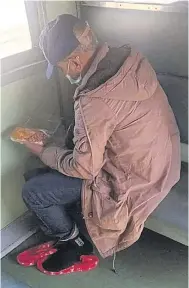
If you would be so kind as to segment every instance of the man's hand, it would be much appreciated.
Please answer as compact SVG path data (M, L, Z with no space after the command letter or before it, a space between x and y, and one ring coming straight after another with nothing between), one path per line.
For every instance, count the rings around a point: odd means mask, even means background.
M40 156L40 155L42 152L44 148L43 146L36 144L28 142L25 142L24 145L34 154L38 156Z

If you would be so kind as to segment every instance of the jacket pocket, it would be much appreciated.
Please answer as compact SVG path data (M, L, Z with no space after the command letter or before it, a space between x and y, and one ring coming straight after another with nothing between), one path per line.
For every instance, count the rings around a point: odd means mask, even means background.
M102 181L100 187L93 187L92 207L93 219L96 225L97 225L101 228L108 230L119 231L125 230L127 223L128 215L128 211L126 203L122 201L117 202L110 196L111 194L111 188Z

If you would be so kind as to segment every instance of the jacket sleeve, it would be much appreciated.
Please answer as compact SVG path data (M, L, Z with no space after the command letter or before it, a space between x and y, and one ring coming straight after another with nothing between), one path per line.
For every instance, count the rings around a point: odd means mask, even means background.
M74 119L68 128L67 133L66 131L65 144L66 148L72 150L74 149L74 142L73 144L74 133L75 119Z
M48 166L68 176L84 179L93 179L98 174L104 163L104 156L106 144L114 129L116 122L112 111L107 104L103 100L96 98L83 99L78 101L75 105L75 116L74 139L74 150L66 150L59 147L48 147L44 149L41 156L41 160Z

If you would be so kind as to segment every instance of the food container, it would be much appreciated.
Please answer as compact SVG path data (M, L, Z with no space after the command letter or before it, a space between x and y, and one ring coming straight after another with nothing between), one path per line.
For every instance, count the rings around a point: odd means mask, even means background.
M52 142L59 146L62 146L64 141L63 141L65 133L65 129L63 124L63 120L62 118L56 119L52 117L46 117L42 118L38 117L32 118L32 117L27 119L27 121L22 124L16 125L12 131L10 135L10 139L15 142L19 142L20 144L24 144L26 141L44 146L50 142Z

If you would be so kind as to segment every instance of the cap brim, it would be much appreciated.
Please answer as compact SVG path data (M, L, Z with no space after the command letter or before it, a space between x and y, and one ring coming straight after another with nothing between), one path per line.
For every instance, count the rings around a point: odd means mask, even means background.
M46 71L46 75L47 79L50 79L53 73L53 70L54 66L52 64L48 63L48 66Z

